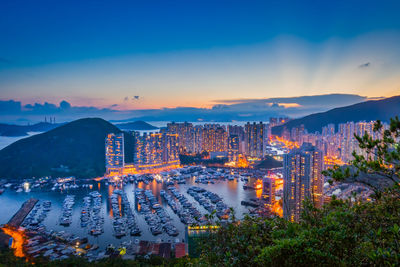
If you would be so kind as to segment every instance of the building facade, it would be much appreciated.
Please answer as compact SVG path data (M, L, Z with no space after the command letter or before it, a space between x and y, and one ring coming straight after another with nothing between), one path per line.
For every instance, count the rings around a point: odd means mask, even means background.
M106 163L106 168L108 172L116 169L123 168L124 166L124 137L123 133L115 134L111 133L107 135L105 143L105 147L106 153L105 151Z
M257 124L258 123L250 123L248 122L245 126L245 140L246 156L248 156L258 158L262 158L265 156L266 138L266 130L265 126L266 125L261 122Z
M134 158L134 164L138 169L149 168L153 168L160 167L172 164L179 164L179 151L178 134L158 133L145 133L142 135L138 132L133 132L135 145L134 152L133 160Z
M299 149L295 149L284 156L283 172L284 182L283 213L285 218L292 221L298 221L300 218L301 212L303 208L303 201L307 199L312 200L316 207L322 207L323 203L323 177L322 172L324 163L323 152L308 143L304 143Z

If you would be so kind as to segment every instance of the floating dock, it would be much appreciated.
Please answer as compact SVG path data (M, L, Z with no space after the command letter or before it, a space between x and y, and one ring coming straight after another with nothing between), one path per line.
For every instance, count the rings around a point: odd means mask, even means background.
M22 204L21 208L19 209L9 221L7 224L8 226L16 228L20 228L19 227L26 217L34 207L39 200L34 198L31 198Z

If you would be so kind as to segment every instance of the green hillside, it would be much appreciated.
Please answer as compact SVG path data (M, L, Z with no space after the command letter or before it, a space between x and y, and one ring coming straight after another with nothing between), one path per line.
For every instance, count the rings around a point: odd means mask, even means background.
M8 146L0 151L0 178L6 178L19 179L52 175L53 176L60 176L93 177L103 175L105 171L105 138L108 133L119 133L121 132L117 127L102 119L98 118L84 118L61 126L47 132L22 139ZM126 135L126 151L132 149L133 143L130 136ZM127 153L127 161L133 160L129 156L134 153Z

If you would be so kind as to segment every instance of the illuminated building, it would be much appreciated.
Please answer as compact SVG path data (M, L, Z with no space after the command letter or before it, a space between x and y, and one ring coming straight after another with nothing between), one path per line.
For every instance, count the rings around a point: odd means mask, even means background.
M124 167L124 138L123 133L116 134L112 133L111 133L107 135L105 144L106 154L106 165L107 173L114 172L119 172L119 168L120 169Z
M333 136L335 133L335 124L328 124L328 125L322 128L322 136Z
M245 136L244 127L235 125L229 125L227 130L228 132L228 136L237 136L238 138L238 153L241 154L245 154L245 145L244 140ZM228 139L228 150L229 148L229 143L230 141Z
M221 126L217 124L207 124L203 126L202 137L202 147L203 151L212 152L227 152L227 133L224 127Z
M339 124L340 144L340 155L341 159L345 162L347 162L353 158L352 156L352 152L354 151L356 147L356 143L354 138L355 130L354 122L347 122L349 123Z
M203 126L201 125L197 125L196 127L195 125L193 129L194 133L193 139L194 141L194 153L201 153L203 150Z
M227 147L227 134L226 130L222 127L218 127L215 131L215 136L214 151L219 152L225 152L228 150Z
M190 123L186 122L182 123L177 123L173 122L167 124L167 133L172 134L177 134L178 136L178 140L179 148L180 152L190 153L194 153L195 151L195 138L194 134L195 134L193 125Z
M239 145L240 147L239 136L237 135L230 135L228 141L228 157L229 161L237 161L239 153Z
M299 127L293 127L291 130L291 140L300 144L302 142L302 138L303 136L306 132L304 128L304 125L300 125Z
M309 143L304 143L299 149L295 149L284 156L283 174L284 178L283 213L285 218L294 221L298 221L303 207L303 201L307 199L312 200L315 206L319 208L323 206L323 177L321 173L323 169L324 160L322 151L317 149Z
M263 158L265 155L265 126L266 125L261 122L257 124L255 122L252 124L248 122L245 126L245 139L246 155L252 157L259 158Z
M272 208L275 203L275 194L276 188L275 179L271 177L267 177L263 178L263 190L262 195L267 205L271 208Z
M134 164L137 170L144 169L162 167L168 165L175 164L179 164L179 155L178 136L177 134L157 133L145 133L141 136L139 132L134 132L135 145L134 154Z

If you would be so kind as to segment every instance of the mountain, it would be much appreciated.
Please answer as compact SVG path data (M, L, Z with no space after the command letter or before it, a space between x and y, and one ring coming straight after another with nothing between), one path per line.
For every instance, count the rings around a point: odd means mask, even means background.
M74 121L41 134L22 139L0 150L0 178L25 178L45 176L72 176L89 178L103 175L105 172L105 138L108 133L120 133L121 131L117 127L102 119L96 118L87 118ZM133 143L130 135L126 134L125 142L127 150L132 149Z
M41 122L36 124L30 125L20 125L4 124L0 124L0 136L24 136L28 135L28 132L45 132L55 128L63 124L54 124L45 122Z
M158 129L158 128L150 124L143 121L135 121L133 122L117 124L116 125L119 129L124 130L130 131L145 130L154 130Z
M277 126L272 128L272 134L280 135L285 127L289 130L292 128L302 125L310 132L321 131L323 127L330 123L334 123L336 125L340 123L345 123L351 121L357 122L358 121L374 121L372 120L390 121L390 118L400 115L400 96L396 96L387 98L380 100L372 100L348 106L337 108L324 112L312 114L298 119L291 120L283 125Z

